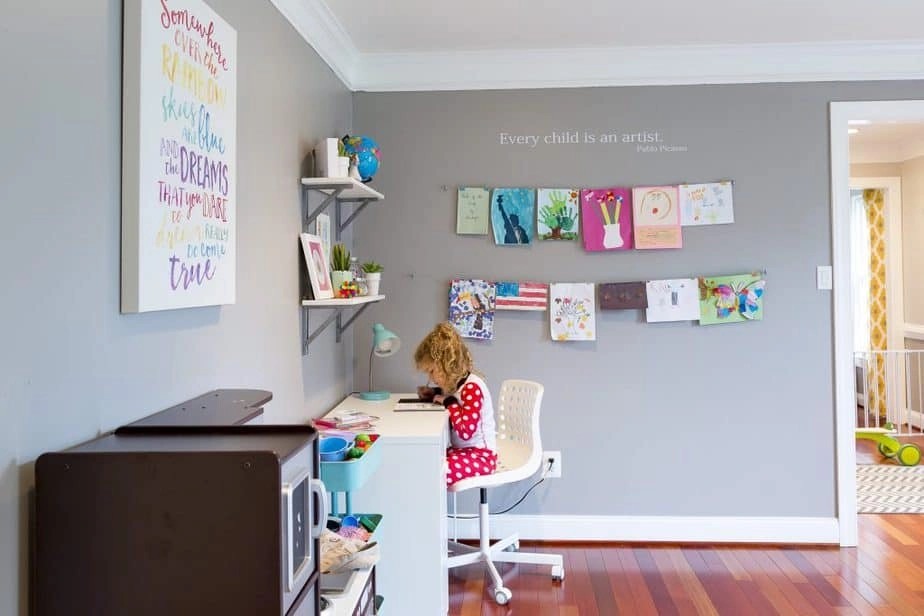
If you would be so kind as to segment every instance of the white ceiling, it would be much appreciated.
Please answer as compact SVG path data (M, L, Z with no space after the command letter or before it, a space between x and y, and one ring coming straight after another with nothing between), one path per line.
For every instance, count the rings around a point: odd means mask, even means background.
M352 90L435 90L687 83L742 83L746 82L924 78L924 3L917 0L778 0L769 3L744 0L647 0L640 2L618 2L611 0L469 0L450 2L416 0L271 0Z
M916 0L779 0L768 2L741 0L644 0L635 2L606 0L463 0L452 2L424 0L329 0L325 3L361 53L506 50L632 47L642 46L830 42L868 40L895 41L920 38L924 12L924 3Z
M856 125L858 132L849 136L850 163L896 163L901 162L924 155L924 124L920 123L900 122L877 122L872 124Z

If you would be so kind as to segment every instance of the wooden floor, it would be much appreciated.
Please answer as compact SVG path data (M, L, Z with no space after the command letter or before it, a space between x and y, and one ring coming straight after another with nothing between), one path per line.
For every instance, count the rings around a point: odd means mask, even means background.
M733 616L785 614L875 614L908 616L924 613L924 515L892 514L888 515L859 515L859 548L751 546L563 544L522 545L521 550L563 553L566 573L564 582L553 582L546 566L501 564L499 568L514 596L506 607L493 602L492 584L483 567L474 565L449 571L450 616L507 615L538 616L695 615L716 614Z

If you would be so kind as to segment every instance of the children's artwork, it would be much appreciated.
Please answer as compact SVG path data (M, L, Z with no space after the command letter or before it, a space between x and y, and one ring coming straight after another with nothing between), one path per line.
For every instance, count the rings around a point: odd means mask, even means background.
M314 299L328 299L333 297L333 292L327 258L324 253L321 238L316 235L301 233L301 240Z
M692 184L680 184L679 193L681 217L681 225L686 226L729 224L734 222L733 203L733 184L730 180L712 183Z
M544 188L538 189L537 196L538 220L537 225L538 237L542 240L576 240L578 233L578 204L579 190L570 188L564 188L552 189Z
M586 189L581 191L582 223L582 232L585 251L626 250L633 248L632 197L630 189L626 188L613 187L598 189Z
M647 308L648 303L647 299L646 286L644 282L623 282L621 283L605 283L599 285L598 293L601 309L608 310L631 309L642 309Z
M449 320L462 337L489 340L493 339L493 327L495 307L495 286L493 282L474 279L452 279L449 294Z
M669 279L650 281L646 282L646 289L648 304L646 311L647 322L660 322L690 320L700 320L699 287L697 279Z
M315 221L315 234L321 239L323 255L329 264L330 261L331 235L331 223L330 216L326 214L318 214Z
M492 195L491 216L495 242L499 245L525 245L531 243L534 235L535 205L535 189L523 188L495 188Z
M548 284L536 282L495 282L496 294L496 310L520 310L543 311L548 308Z
M478 187L459 187L457 194L457 234L482 235L488 235L490 197L489 192L486 188Z
M550 288L550 328L551 338L555 341L590 341L595 340L595 308L594 283L551 283Z
M700 325L762 320L763 314L763 297L765 286L765 281L760 273L699 278L699 287Z
M647 187L635 187L632 192L635 240L635 248L640 249L682 248L682 239L677 186L649 186Z

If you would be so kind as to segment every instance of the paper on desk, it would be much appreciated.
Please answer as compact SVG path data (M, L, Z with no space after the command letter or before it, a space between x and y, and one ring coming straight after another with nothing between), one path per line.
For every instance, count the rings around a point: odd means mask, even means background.
M444 410L443 405L437 403L423 402L397 402L394 408L395 411L440 411Z

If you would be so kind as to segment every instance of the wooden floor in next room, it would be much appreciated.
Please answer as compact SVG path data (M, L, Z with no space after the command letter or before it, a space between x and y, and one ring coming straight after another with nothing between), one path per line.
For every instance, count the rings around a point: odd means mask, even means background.
M842 548L823 546L742 546L545 543L540 545L522 542L520 549L563 553L567 578L562 583L552 582L546 566L500 564L500 570L514 597L507 606L495 605L490 578L478 564L450 571L450 616L512 615L527 616L676 616L717 614L725 616L819 614L823 615L866 614L903 615L924 614L924 514L859 515L859 548Z

